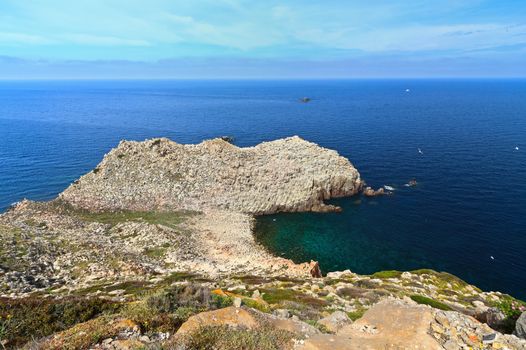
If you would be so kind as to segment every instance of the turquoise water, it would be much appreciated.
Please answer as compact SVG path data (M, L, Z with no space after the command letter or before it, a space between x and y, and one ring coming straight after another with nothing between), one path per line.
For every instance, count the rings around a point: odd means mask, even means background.
M374 187L390 185L396 188L393 196L370 199L350 198L336 201L344 208L342 213L320 214L281 214L259 218L257 239L278 254L298 261L319 260L323 271L350 269L359 273L370 273L380 270L430 268L451 272L484 289L501 290L526 300L526 80L358 80L354 81L136 81L0 82L0 209L25 197L38 200L51 199L82 174L92 169L110 149L122 139L142 140L146 138L165 136L184 143L225 135L233 135L238 146L249 146L263 141L297 134L306 139L337 150L352 161L367 182ZM414 177L420 185L412 189L402 186ZM311 103L298 103L302 96L312 97Z

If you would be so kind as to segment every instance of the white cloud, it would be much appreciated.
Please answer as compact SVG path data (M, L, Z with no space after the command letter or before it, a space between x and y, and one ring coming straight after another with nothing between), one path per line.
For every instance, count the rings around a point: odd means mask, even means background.
M110 46L149 46L152 44L146 40L134 39L129 39L110 36L101 36L85 34L74 34L72 35L66 35L62 36L63 40L69 43L83 45Z
M53 42L48 39L41 36L15 32L0 32L0 44L47 44Z

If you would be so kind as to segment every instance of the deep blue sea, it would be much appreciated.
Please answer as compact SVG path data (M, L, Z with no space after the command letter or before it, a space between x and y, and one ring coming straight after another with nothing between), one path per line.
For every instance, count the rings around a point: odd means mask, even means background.
M296 261L319 260L323 271L350 269L361 274L390 269L406 270L428 268L450 272L486 290L499 290L526 299L526 80L349 80L345 81L60 81L0 82L0 209L4 210L12 203L25 197L36 200L51 199L77 178L93 168L105 154L122 139L140 140L164 135L180 143L195 143L208 138L231 134L239 146L253 145L262 141L295 135L336 150L351 160L372 187L388 185L395 187L394 195L371 199L350 198L336 201L345 209L342 213L322 214L282 214L260 218L256 238L272 251ZM417 178L418 186L410 189L402 185L412 178ZM304 96L312 97L311 103L301 103L297 100Z

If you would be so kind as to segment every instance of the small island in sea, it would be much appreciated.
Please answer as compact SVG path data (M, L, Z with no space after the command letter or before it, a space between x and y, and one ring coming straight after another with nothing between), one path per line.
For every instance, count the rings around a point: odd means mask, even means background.
M371 275L360 275L348 270L324 273L316 261L298 263L273 255L256 242L253 233L255 216L283 212L317 211L322 212L338 211L339 207L325 203L332 198L373 194L351 162L334 151L296 137L291 137L241 148L219 138L192 145L182 145L165 138L134 142L124 141L108 153L97 167L73 183L55 199L45 202L22 200L0 216L0 339L4 348L49 349L468 349L526 349L526 303L498 291L483 291L448 273L425 269L412 271L379 271Z

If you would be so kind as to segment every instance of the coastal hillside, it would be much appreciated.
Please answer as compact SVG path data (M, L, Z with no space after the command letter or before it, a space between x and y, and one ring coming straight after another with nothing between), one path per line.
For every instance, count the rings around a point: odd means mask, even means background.
M413 349L526 349L526 303L496 291L483 291L448 273L424 269L413 271L381 271L371 275L360 275L347 270L323 274L316 262L298 263L271 255L253 239L254 215L298 211L330 211L339 209L324 203L327 199L361 194L363 179L349 161L335 152L295 137L265 143L249 148L239 148L218 138L195 145L181 145L167 139L157 139L140 142L122 142L92 171L82 177L51 202L21 201L0 216L0 345L7 349Z

